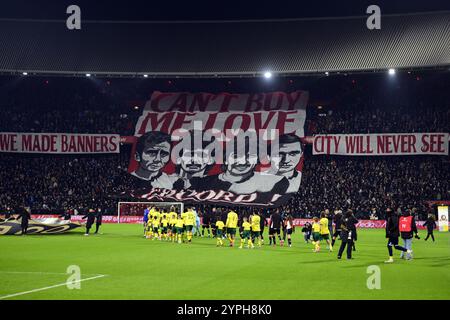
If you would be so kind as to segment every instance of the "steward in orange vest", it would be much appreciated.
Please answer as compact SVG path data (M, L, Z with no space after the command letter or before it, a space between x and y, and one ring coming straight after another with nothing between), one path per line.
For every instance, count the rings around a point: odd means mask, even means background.
M413 233L415 233L417 237L418 232L414 217L410 215L410 211L405 211L399 220L399 228L400 234L402 239L410 239L413 237Z

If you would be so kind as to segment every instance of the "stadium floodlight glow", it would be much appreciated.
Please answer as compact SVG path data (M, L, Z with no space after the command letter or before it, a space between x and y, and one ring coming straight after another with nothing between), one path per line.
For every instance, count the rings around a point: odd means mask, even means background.
M392 76L393 75L395 75L396 71L395 69L391 68L388 70L388 74Z
M21 74L25 76L29 74L27 72L23 72L23 73Z
M86 77L90 77L91 75L92 74L88 73L87 72Z
M266 71L265 73L264 71L264 76L267 80L268 79L272 77L272 73L270 71Z

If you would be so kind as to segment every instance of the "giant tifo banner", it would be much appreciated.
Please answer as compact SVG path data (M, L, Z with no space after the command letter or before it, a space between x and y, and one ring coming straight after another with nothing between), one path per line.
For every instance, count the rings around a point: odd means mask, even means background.
M288 200L300 187L303 150L301 141L306 115L305 109L308 98L308 92L302 91L288 92L276 92L249 94L212 93L188 93L182 92L172 93L154 92L146 103L135 129L136 142L132 154L129 170L134 179L133 190L124 193L123 196L156 201L173 201L222 203L226 205L278 206Z
M113 134L78 134L56 133L22 133L0 132L0 152L33 153L68 154L99 153L120 153L120 136Z
M449 133L389 133L387 134L346 134L316 135L313 139L313 155L319 155L324 154L358 156L375 156L398 155L448 155Z

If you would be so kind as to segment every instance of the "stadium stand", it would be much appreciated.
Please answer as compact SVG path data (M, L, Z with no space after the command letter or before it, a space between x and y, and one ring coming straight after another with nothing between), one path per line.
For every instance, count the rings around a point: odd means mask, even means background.
M352 207L359 218L368 218L373 212L380 217L387 206L415 208L420 219L429 211L427 200L450 200L450 178L448 157L427 156L366 158L331 156L312 156L311 149L307 146L305 153L302 188L284 209L289 208L295 217L310 217L325 209ZM444 72L438 82L435 73L416 75L411 74L400 82L402 86L394 90L396 99L390 99L390 105L383 100L384 95L376 95L375 89L384 90L386 76L363 75L348 77L303 80L295 78L295 83L310 90L317 98L334 98L319 108L315 102L308 107L307 135L320 133L415 132L450 132L448 98L449 92L444 89L449 74ZM62 79L51 77L22 79L11 86L11 78L2 78L2 86L0 91L2 116L0 122L1 131L30 132L118 133L122 135L132 135L138 114L128 101L148 97L153 85L165 87L162 83L147 85L133 79L124 80L116 86L107 79ZM108 196L127 189L131 184L130 175L126 172L131 149L124 144L119 155L52 156L46 155L0 154L2 169L0 173L0 205L3 209L8 206L14 207L25 204L31 207L33 213L59 213L68 210L83 212L92 207L101 207L106 214L116 215L117 200ZM175 91L195 87L192 81L179 79ZM205 89L218 90L224 86L222 79L220 83L204 82ZM290 82L286 80L271 89L289 90ZM235 89L248 90L237 83ZM328 92L322 92L325 83ZM401 100L404 92L408 99ZM209 207L198 206L201 211ZM255 85L252 90L262 90Z

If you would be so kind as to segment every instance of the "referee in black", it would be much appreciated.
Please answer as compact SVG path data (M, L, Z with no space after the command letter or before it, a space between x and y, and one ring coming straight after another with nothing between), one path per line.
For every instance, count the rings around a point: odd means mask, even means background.
M277 235L281 243L281 240L280 231L282 219L278 209L273 213L272 213L270 217L269 234L269 245L276 245L276 237Z
M332 238L332 245L333 247L337 238L340 234L342 230L341 228L342 218L343 218L342 211L338 209L338 211L337 209L333 218L333 221L335 224L334 232Z

